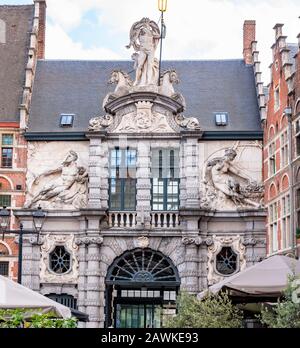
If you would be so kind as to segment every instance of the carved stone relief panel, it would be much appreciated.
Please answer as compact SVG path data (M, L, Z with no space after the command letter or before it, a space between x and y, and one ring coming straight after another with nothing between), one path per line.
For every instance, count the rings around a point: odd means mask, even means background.
M122 117L122 119L120 123L114 131L114 132L121 133L149 132L156 133L165 133L163 132L173 133L174 131L170 126L167 119L166 115L156 112L152 111L153 103L147 101L143 102L136 102L136 111L130 113Z
M86 207L87 203L88 175L88 161L89 151L87 142L67 142L63 143L59 142L45 142L41 144L32 141L29 146L28 157L27 190L25 208L34 208L40 205L43 209L51 209L74 210Z
M210 154L203 165L201 188L201 207L207 209L227 210L248 209L263 209L263 204L264 188L261 176L261 150L260 143L246 143L238 142L228 147L218 149L214 153Z

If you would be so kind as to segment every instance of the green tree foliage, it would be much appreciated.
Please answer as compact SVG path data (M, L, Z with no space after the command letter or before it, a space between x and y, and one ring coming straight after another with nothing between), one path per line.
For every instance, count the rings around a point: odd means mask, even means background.
M197 299L196 297L185 292L182 292L179 297L178 302L178 314L168 321L165 326L171 328L242 328L242 312L232 304L226 293L222 293L215 296L211 295L202 300Z
M289 277L288 285L284 293L284 297L282 301L278 301L274 308L264 308L261 313L261 322L270 328L300 328L300 303L293 298L293 295L297 289L299 289L295 282L296 278L294 277ZM299 279L297 283L299 284Z
M77 328L77 319L73 318L69 319L59 319L55 318L55 314L51 313L43 314L36 310L35 311L31 311L27 309L21 309L11 310L0 310L0 328Z

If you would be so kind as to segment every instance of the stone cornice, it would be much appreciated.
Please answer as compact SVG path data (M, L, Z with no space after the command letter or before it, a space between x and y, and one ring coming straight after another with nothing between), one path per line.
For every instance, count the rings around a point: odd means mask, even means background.
M106 104L105 108L106 112L111 113L109 114L115 115L117 111L129 105L136 103L140 101L144 102L146 101L154 103L163 107L167 109L174 114L178 114L184 111L183 105L173 99L163 95L153 92L142 91L140 92L135 92L118 98Z
M88 140L85 132L27 132L29 133L24 133L24 136L27 141L71 141L69 140L76 141L80 141L84 140L86 141Z

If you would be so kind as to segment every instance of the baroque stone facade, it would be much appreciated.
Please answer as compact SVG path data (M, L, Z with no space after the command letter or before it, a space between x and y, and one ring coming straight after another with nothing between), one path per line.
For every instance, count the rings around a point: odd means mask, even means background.
M89 315L89 322L80 325L90 327L121 326L120 311L135 303L135 296L162 306L163 313L167 313L166 303L174 309L176 294L183 289L195 294L229 274L228 263L235 273L261 260L265 255L265 211L262 201L263 190L262 184L261 138L255 134L241 136L239 130L229 137L227 133L220 131L215 139L209 136L196 115L182 115L188 105L184 98L191 96L175 91L174 84L179 82L177 72L170 67L158 78L158 62L154 56L160 31L153 21L145 18L133 25L130 36L130 45L135 51L133 57L136 74L134 82L123 70L113 70L109 82L117 86L104 97L103 106L105 114L98 108L98 116L91 114L84 126L84 137L75 140L61 132L59 140L51 140L51 135L29 140L26 208L17 213L25 228L31 228L31 208L40 204L48 212L39 243L33 238L25 238L24 246L23 284L46 295L69 295L76 299L79 310ZM59 272L54 272L51 256L54 250ZM221 273L222 266L228 273Z

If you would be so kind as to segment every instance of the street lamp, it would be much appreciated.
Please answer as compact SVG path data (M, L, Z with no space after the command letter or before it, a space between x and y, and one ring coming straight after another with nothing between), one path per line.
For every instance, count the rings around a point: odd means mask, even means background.
M39 242L39 238L46 216L45 212L40 207L35 211L32 214L34 230L24 230L21 222L19 230L9 230L11 216L10 211L7 210L5 206L0 211L0 231L2 234L2 239L4 239L5 234L14 234L19 233L19 239L18 262L18 283L21 284L22 282L22 272L23 250L23 234L37 234L37 242Z
M160 47L160 52L159 69L158 84L160 87L160 78L161 70L162 52L162 42L163 40L166 36L166 27L164 21L164 12L168 11L167 10L167 0L158 0L158 8L161 13L161 28Z
M0 230L2 234L2 239L4 239L5 230L6 232L9 228L10 222L10 213L5 207L1 210L0 211Z
M37 210L33 212L32 216L33 218L33 222L35 230L36 231L38 235L37 239L39 242L40 233L42 229L45 219L46 216L44 212L40 206L39 206Z

